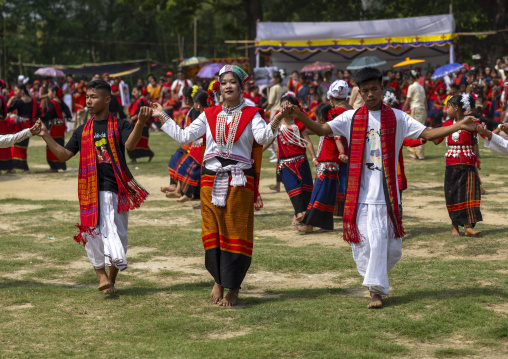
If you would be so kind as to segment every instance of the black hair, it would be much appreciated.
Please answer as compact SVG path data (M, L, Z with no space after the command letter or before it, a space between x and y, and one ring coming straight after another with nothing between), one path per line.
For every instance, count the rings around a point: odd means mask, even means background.
M328 116L329 112L333 109L331 105L327 103L321 103L316 109L316 111L315 111L318 118L324 118L327 122L328 120Z
M151 77L152 78L155 80L156 80L155 76L153 74L149 74L147 78L148 78L149 81Z
M282 81L282 78L279 72L278 71L274 71L272 74L272 78L275 78Z
M454 95L448 100L447 104L450 104L454 106L458 106L462 111L466 111L465 106L462 101L462 95ZM470 109L474 109L475 108L475 104L476 102L474 96L473 96L469 94L468 97L469 101Z
M109 83L101 79L97 80L94 80L88 83L86 87L88 91L89 90L92 89L105 91L107 93L110 95L111 95L111 87Z
M366 67L362 69L354 76L354 81L357 85L359 87L363 84L372 81L378 81L381 85L382 83L382 77L383 77L382 73L379 69L371 67Z
M138 90L140 92L142 92L143 88L144 87L140 85L137 85L133 87Z
M458 90L459 88L460 90L460 86L456 84L452 84L451 83L450 88L454 88Z
M86 75L82 75L81 78L81 80L83 80L87 81L87 76Z
M14 86L21 90L25 95L31 97L29 92L26 87L25 84L15 83Z
M473 76L474 77L476 76L476 72L475 70L471 70L467 72L468 77L469 76Z
M192 98L192 91L193 91L192 87L186 86L182 89L182 93L185 98L193 99Z
M288 94L286 94L281 97L281 104L283 100L284 101L288 101L290 104L294 105L299 106L299 103L295 96Z
M58 92L59 88L59 86L55 85L51 87L50 90L54 93L56 94Z
M201 90L194 94L193 99L192 97L193 102L197 102L204 108L208 107L208 103L207 101L209 97L208 93L204 91Z
M300 77L302 81L305 81L309 79L310 77L307 75L305 74Z

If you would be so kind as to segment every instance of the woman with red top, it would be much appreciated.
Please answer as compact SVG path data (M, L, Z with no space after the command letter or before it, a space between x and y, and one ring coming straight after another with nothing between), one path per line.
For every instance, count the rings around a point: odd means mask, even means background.
M48 91L48 105L44 110L42 119L46 127L49 131L49 135L59 144L64 147L65 134L66 128L64 118L73 118L68 107L64 102L60 100L62 93L58 86L52 86ZM66 170L66 163L59 160L51 151L47 146L46 153L47 161L50 167L50 169L46 172L58 172L59 169Z
M137 159L143 157L149 157L148 162L150 162L154 156L154 154L149 147L149 126L146 122L143 128L141 137L139 141L133 150L128 150L127 153L131 160L129 163L137 163ZM130 107L129 116L129 121L133 127L138 120L139 112L143 106L149 106L145 99L142 95L142 87L138 85L132 89L132 95L135 99L134 104Z
M474 230L475 224L483 219L480 210L480 202L481 198L480 187L480 182L476 167L478 160L477 155L474 151L474 148L477 143L477 133L460 130L448 136L446 140L449 149L445 155L446 159L446 167L444 188L447 208L452 222L452 236L460 236L459 226L465 226L465 236L477 235L482 232ZM464 112L471 110L475 104L475 100L473 96L468 94L463 94L454 96L448 100L446 110L450 119L444 122L442 126L449 126L461 121L464 119ZM441 138L438 143L443 142Z
M333 214L335 209L336 197L338 186L338 177L339 167L341 160L339 159L343 154L344 149L338 138L327 135L320 138L317 157L314 163L317 167L317 171L311 198L304 217L298 230L304 232L312 232L313 227L319 227L324 231L329 231L333 230ZM347 110L341 107L336 108L340 111L335 111L330 104L321 104L318 108L316 112L317 119L319 123L325 123L340 113Z
M186 202L198 198L199 200L199 184L201 176L201 169L203 154L203 137L194 141L191 146L187 157L178 168L178 182L176 194L181 196L177 200L177 202ZM208 100L209 96L207 92L199 91L193 96L193 107L198 117L202 112L203 114L205 108L208 108Z
M118 103L122 105L122 102L120 90L120 84L121 78L116 76L116 77L113 78L113 83L111 86L111 94L117 98L118 102Z
M308 149L314 162L315 154L313 146L305 126L300 121L296 120L289 116L285 116L281 113L276 114L276 120L282 120L277 137L278 151L278 160L277 169L281 175L283 183L294 208L294 214L293 225L296 225L302 221L310 200L313 188L311 169L306 154ZM281 102L281 106L285 106L288 103L292 105L299 105L298 100L291 94L289 93L282 96Z
M11 125L14 134L28 128L32 128L34 119L40 116L41 110L35 99L32 98L26 88L24 84L16 84L14 88L14 93L7 103L9 113L16 111L15 120ZM30 173L27 162L27 149L29 142L29 137L11 147L13 169L23 169L25 173Z

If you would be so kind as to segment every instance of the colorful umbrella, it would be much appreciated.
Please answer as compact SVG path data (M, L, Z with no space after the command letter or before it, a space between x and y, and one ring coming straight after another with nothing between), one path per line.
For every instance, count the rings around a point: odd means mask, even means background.
M221 63L210 63L206 64L201 68L197 74L197 77L208 79L214 78L216 73L218 73L220 70L224 65Z
M308 72L317 71L326 70L330 69L335 68L335 65L331 63L318 61L311 64L304 66L301 70L301 72Z
M62 71L58 69L51 67L48 67L44 68L40 68L34 73L37 75L48 77L65 77L65 73Z
M395 67L400 67L408 65L409 66L413 64L425 62L425 60L419 59L410 59L409 57L404 60L406 61L403 61L392 66Z
M193 66L209 62L209 61L207 58L203 57L190 57L190 58L183 60L179 65L179 67Z
M460 70L466 67L462 64L456 63L451 63L440 67L435 70L431 78L432 81L434 81L445 76Z
M386 61L375 56L366 56L364 57L358 58L353 61L350 65L345 68L348 70L359 70L366 67L375 67L380 66L386 64Z

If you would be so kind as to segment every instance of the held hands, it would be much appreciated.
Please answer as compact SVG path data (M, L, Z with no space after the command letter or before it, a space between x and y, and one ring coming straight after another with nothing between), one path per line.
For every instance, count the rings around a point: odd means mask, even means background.
M151 105L152 107L151 111L151 115L154 117L159 117L159 116L163 111L163 107L158 102L153 102Z
M463 119L463 120L459 122L460 126L460 129L463 130L474 132L477 130L477 125L476 118L472 116L468 116Z
M30 129L30 131L33 136L38 135L41 130L41 125L42 123L39 118L38 120Z
M339 155L339 160L343 163L347 163L348 159L348 156L344 154L340 154L342 155Z
M29 130L32 132L33 135L32 129L33 127L38 126L38 132L34 134L41 137L45 137L44 136L49 134L49 133L46 127L43 122L39 119L35 122L37 123Z
M490 139L492 136L489 130L487 129L486 124L479 124L481 123L477 124L477 128L476 129L479 135L484 136ZM490 137L489 135L490 133Z
M143 122L141 123L146 123L147 120L151 117L152 117L152 110L150 107L144 106L140 109L138 116L138 121Z

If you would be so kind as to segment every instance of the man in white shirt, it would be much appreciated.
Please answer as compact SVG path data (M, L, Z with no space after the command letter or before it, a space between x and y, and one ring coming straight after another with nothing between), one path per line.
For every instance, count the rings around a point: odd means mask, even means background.
M320 136L328 135L343 136L351 143L349 162L349 174L344 217L344 239L351 241L353 256L358 270L364 279L363 285L368 288L372 299L367 308L381 308L383 296L387 296L389 292L388 272L401 258L403 229L398 206L400 202L396 172L399 152L404 138L421 138L431 140L444 137L459 130L476 130L476 124L472 116L454 125L440 128L427 128L402 111L389 108L383 105L382 73L377 69L368 67L359 71L355 78L365 105L357 111L351 110L345 112L326 123L322 124L312 121L295 106L292 106L292 115L297 118L311 131ZM363 143L363 150L354 150L359 148L356 142ZM364 124L363 133L357 129L360 124ZM382 138L392 138L390 143ZM385 168L388 163L391 168Z
M417 80L418 74L413 70L407 74L406 80L409 85L406 100L401 111L405 111L408 107L411 111L411 116L420 123L424 124L427 118L427 103L425 90ZM424 146L423 145L416 147L407 147L411 158L422 160L424 159Z
M191 87L193 86L192 81L189 80L185 78L185 74L182 70L177 73L177 80L173 81L171 88L172 93L175 100L176 101L180 101L183 97L183 92L182 92L184 87Z

